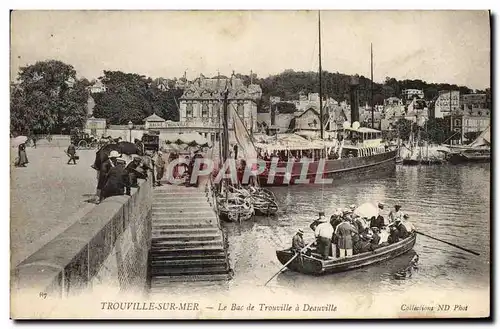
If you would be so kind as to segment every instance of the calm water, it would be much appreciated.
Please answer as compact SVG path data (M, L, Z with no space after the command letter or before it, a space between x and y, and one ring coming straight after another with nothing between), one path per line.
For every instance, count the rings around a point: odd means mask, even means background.
M277 276L268 286L282 291L299 290L311 292L365 290L375 293L381 291L400 291L409 287L416 288L420 287L443 290L469 289L485 289L489 288L490 218L490 164L476 164L471 165L416 167L398 166L394 174L387 177L348 180L329 187L296 186L272 188L281 207L278 217L259 217L241 224L224 224L228 234L231 265L235 273L233 280L217 289L227 291L260 287L281 267L274 250L289 247L293 235L298 228L303 228L305 232L304 238L307 244L313 237L313 233L308 227L320 208L324 208L328 217L337 208L365 202L381 200L387 204L386 211L395 204L401 204L404 212L409 214L412 223L423 232L479 252L479 257L420 235L412 252L381 264L348 272L318 277L313 277L286 271ZM417 267L409 267L410 260L416 253L419 258ZM207 287L192 288L192 294L208 292Z

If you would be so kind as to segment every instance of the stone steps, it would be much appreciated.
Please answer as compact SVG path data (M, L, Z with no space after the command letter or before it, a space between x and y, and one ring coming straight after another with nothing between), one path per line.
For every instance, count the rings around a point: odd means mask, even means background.
M225 255L224 251L219 249L220 250L215 250L209 251L211 250L185 251L181 251L173 253L171 252L166 253L164 252L160 253L150 252L150 258L152 262L160 261L181 260L191 260L196 262L198 260L203 259L207 260L212 259L225 259Z
M153 222L152 229L153 231L157 229L162 230L182 230L199 229L203 229L216 227L216 223L211 223L208 221L201 221L196 223L194 222L176 222L172 223L167 220L163 221L158 220Z
M191 240L187 241L183 240L174 241L170 240L160 240L158 239L152 240L151 248L152 250L161 249L165 249L180 250L196 248L211 247L218 247L222 245L222 238L220 236L212 240L198 241L200 240Z
M195 241L201 242L202 241L213 241L218 240L216 241L222 240L221 234L207 233L200 233L196 234L192 233L189 236L184 233L179 234L159 234L153 235L151 240L155 245L160 242L165 242L170 241L174 243L179 243Z
M152 231L152 238L163 235L170 236L184 236L182 235L191 236L191 235L195 236L199 234L206 234L211 233L215 235L219 235L221 234L220 230L216 227L206 227L200 228L195 227L177 228L163 228L158 225Z
M152 261L152 265L156 267L185 267L196 266L203 267L218 266L225 265L224 258L199 258L197 259L160 259Z
M204 266L196 267L192 265L183 267L158 266L152 267L151 274L155 276L173 276L196 275L219 274L227 274L227 268L224 263L223 265L218 264L213 266Z
M155 189L152 211L152 224L151 247L149 255L151 279L151 289L167 287L169 282L223 281L230 279L230 273L229 264L225 250L222 233L217 224L218 220L208 199L204 189L191 188L180 186L167 185Z
M209 282L218 281L226 281L231 279L231 274L209 274L207 275L200 275L178 276L157 276L152 279L151 284L151 289L155 292L154 290L160 288L169 289L169 282L192 282L205 281Z

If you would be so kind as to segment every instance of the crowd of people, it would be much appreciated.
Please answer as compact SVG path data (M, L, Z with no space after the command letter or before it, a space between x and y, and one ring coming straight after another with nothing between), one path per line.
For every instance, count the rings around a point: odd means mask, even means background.
M132 161L127 164L125 160L120 158L121 156L116 150L112 150L108 156L107 160L103 162L98 173L98 182L97 187L99 200L96 202L99 203L106 198L119 195L131 195L131 188L139 188L138 179L148 180L148 171L153 171L153 186L162 186L161 179L163 178L165 167L165 162L161 151L155 152L150 159L152 160L147 162L147 158L137 155L133 155Z
M325 260L338 257L343 258L362 253L376 250L378 248L386 246L400 241L406 238L411 234L413 227L407 220L409 216L401 211L401 205L395 205L386 218L381 214L384 210L384 204L379 202L378 205L379 214L370 218L359 216L355 213L356 206L352 205L348 208L343 209L338 208L328 221L324 212L319 212L319 217L310 224L310 228L314 231L316 251ZM292 249L297 252L303 250L305 246L303 239L303 230L299 229L292 240Z

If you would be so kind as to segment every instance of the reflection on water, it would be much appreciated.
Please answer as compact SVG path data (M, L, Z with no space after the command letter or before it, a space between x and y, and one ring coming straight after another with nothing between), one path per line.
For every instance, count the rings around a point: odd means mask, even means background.
M328 217L336 208L371 201L383 201L390 206L401 203L403 212L410 214L410 219L417 229L425 233L479 252L479 257L418 234L414 250L396 258L379 264L347 272L320 276L310 276L286 270L269 283L269 289L304 291L315 293L342 291L367 291L375 293L382 291L401 291L410 287L445 289L489 288L490 220L490 164L485 164L453 166L399 166L393 176L379 178L346 180L339 184L322 188L317 186L272 187L280 205L280 211L277 217L257 217L250 221L239 224L224 224L228 236L231 267L234 271L234 278L229 282L213 287L190 287L191 293L228 292L237 288L260 287L282 267L275 255L276 250L289 247L293 235L298 228L303 228L306 244L314 237L308 225L316 217L318 209L324 209Z

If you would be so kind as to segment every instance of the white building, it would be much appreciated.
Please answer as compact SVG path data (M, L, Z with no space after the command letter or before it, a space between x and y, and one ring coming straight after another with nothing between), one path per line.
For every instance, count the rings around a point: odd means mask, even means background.
M460 109L460 91L441 91L435 103L434 108L434 117L437 118L443 118L443 117L459 111Z

